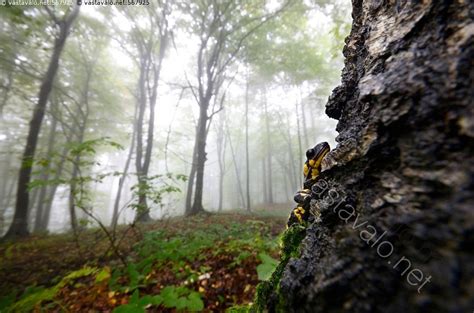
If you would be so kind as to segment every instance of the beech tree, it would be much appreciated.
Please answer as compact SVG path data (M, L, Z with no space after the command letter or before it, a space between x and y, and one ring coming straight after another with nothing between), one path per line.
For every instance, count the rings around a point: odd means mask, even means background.
M134 131L136 138L132 140L136 148L135 165L139 188L138 195L138 202L135 207L137 211L136 220L142 222L151 221L147 199L146 187L152 156L154 140L155 120L155 114L161 70L169 40L170 32L168 26L168 16L173 2L171 0L158 1L157 5L152 5L142 8L137 12L122 8L121 12L126 16L133 26L127 38L132 42L133 52L125 45L121 45L134 60L139 70L139 75L136 92L137 110ZM143 14L143 20L137 18Z
M64 12L63 16L59 17L46 6L45 7L53 23L56 30L54 41L54 46L48 68L42 80L41 86L38 95L38 100L33 111L33 115L31 119L24 152L22 157L17 188L16 203L13 221L6 235L7 238L11 237L24 236L29 234L28 227L28 221L29 193L28 189L31 178L33 160L34 160L38 139L50 93L52 89L54 79L58 70L60 58L72 26L79 13L79 6L74 6Z
M213 98L222 97L224 83L231 78L230 69L248 38L267 22L275 17L288 6L290 2L285 2L281 7L273 11L266 10L265 1L257 1L253 2L228 0L224 1L218 0L206 0L198 3L179 3L185 12L194 18L193 22L188 26L195 31L199 41L196 59L196 71L195 84L189 83L199 109L191 168L189 178L186 201L186 215L195 214L204 210L203 203L204 170L207 158L206 151L206 144L208 132L213 116L223 109L223 101L213 101ZM212 107L212 103L220 104Z

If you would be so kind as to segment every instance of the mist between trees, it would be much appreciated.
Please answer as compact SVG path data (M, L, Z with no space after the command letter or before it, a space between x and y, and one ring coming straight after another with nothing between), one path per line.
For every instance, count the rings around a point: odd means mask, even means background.
M290 201L295 190L301 189L303 155L307 148L323 140L334 146L335 123L324 115L324 105L330 92L338 83L342 66L342 47L350 26L350 3L346 1L324 1L306 0L268 1L212 0L196 1L164 0L140 6L69 7L65 6L35 7L22 6L2 7L0 14L0 234L20 236L33 232L74 230L101 221L105 226L208 211L241 210L251 211Z

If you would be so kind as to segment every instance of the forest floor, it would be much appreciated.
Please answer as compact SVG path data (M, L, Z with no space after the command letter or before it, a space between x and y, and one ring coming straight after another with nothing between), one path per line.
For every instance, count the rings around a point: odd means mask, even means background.
M287 209L278 209L259 211L253 214L224 213L218 214L205 214L187 218L178 217L131 227L122 226L117 229L116 236L123 239L119 246L122 261L112 250L104 232L99 229L90 229L78 234L78 240L70 234L35 236L22 240L0 244L0 312L146 312L204 311L221 312L227 308L252 302L258 282L269 277L277 263L278 255L278 237L285 228Z

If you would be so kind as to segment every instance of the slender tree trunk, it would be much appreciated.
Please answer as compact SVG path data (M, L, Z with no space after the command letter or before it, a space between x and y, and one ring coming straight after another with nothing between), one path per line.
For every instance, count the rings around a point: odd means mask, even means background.
M249 150L249 118L248 114L249 108L249 77L247 72L246 86L245 95L245 139L246 167L246 207L247 211L251 211L250 192L250 173Z
M272 172L272 162L271 141L271 137L268 112L266 94L266 90L265 88L263 92L264 108L265 119L266 137L266 145L267 167L267 175L268 197L268 201L269 205L274 203L273 196L273 188L272 183L273 185Z
M82 102L84 106L85 111L83 111L82 107L78 107L78 112L82 119L81 123L78 128L77 144L81 144L84 142L85 134L89 120L89 96L90 84L93 73L93 64L87 64L85 65L86 69L86 80L84 85L84 89L82 93ZM81 155L77 154L74 159L73 169L70 186L69 205L69 210L71 221L71 227L76 235L78 225L76 209L76 193L79 191L76 189L78 185L76 180L79 178L81 162Z
M129 168L135 147L136 133L137 126L136 125L136 119L137 109L136 107L134 117L134 124L132 134L132 138L127 158L124 167L123 172L120 178L117 192L114 204L112 220L111 225L112 228L115 228L118 222L120 201L124 184L127 177Z
M218 208L218 212L221 212L223 208L223 196L224 178L224 170L219 169L219 191Z
M31 120L25 148L22 158L17 190L15 211L13 221L5 237L9 238L25 236L29 234L28 227L28 213L29 201L28 186L30 182L32 170L32 163L34 159L39 135L41 128L48 100L59 65L59 60L67 39L71 26L79 12L79 6L74 6L71 13L61 21L59 23L59 34L54 43L53 53L47 70L41 85L38 97L38 101L34 109L33 116Z
M193 206L192 206L190 214L192 215L204 211L202 201L204 178L204 173L205 163L207 159L207 154L205 150L206 146L207 134L207 124L208 118L207 113L207 109L209 105L209 101L204 100L200 106L200 115L198 123L197 133L196 148L196 180Z
M292 139L290 131L290 122L288 117L287 116L286 127L286 132L288 149L288 156L289 162L288 166L292 175L292 183L293 189L297 190L300 187L299 180L300 175L297 174L300 172L295 169L296 161L294 155L292 140Z
M141 167L141 171L139 177L139 181L141 187L144 184L148 184L147 178L151 161L152 147L153 149L154 131L155 108L156 102L156 94L155 97L151 96L149 102L149 109L148 128L146 149L144 158ZM139 197L139 205L144 211L137 214L136 220L142 222L147 222L152 220L150 213L150 209L147 203L147 197L146 193L141 190Z
M301 114L302 128L303 132L304 146L303 148L305 149L309 149L310 148L309 145L308 134L306 117L305 104L302 102L300 102Z
M284 185L285 191L286 201L289 202L290 200L289 195L289 191L290 187L288 183L288 179L284 179Z
M46 204L44 208L44 212L41 220L40 227L38 231L46 231L49 223L50 217L51 212L54 199L57 189L57 185L54 184L50 189L48 194L46 198ZM55 182L61 178L65 163L68 150L66 144L61 154L61 158L60 160L53 179Z
M3 112L5 107L7 103L9 98L9 94L13 83L13 70L9 70L7 74L7 83L4 89L4 91L2 99L0 103L0 118L3 118Z
M10 185L10 181L8 178L11 176L9 175L11 164L12 155L13 154L9 153L5 155L6 159L5 162L2 166L3 171L2 172L2 176L3 178L1 183L0 196L0 211L2 211L6 209L7 195L7 191Z
M150 219L148 212L147 198L145 192L145 184L147 184L146 175L143 165L144 161L143 151L144 145L143 141L144 137L143 132L145 114L147 103L147 96L145 84L146 77L147 63L147 58L142 56L139 81L138 88L139 86L138 107L137 131L136 162L136 166L138 185L138 206L135 220L144 222Z
M225 172L225 161L226 151L225 128L225 111L222 111L220 115L217 131L217 138L216 140L218 164L219 168L219 185L218 212L222 211L223 205L223 192Z
M289 196L289 192L294 192L294 190L290 183L292 180L292 175L287 165L285 163L284 165L284 160L278 159L277 158L280 168L285 170L283 174L284 186L285 191L286 199L288 202L290 200Z
M5 209L0 212L0 219L1 223L4 223L4 215L10 204L13 198L13 194L16 186L17 180L16 176L11 183L7 193L6 193L3 204ZM0 234L3 234L4 224L2 224L0 232Z
M262 164L262 179L263 197L263 203L265 203L265 204L269 202L268 191L267 184L267 180L266 161L266 156L265 156L261 158Z
M150 209L147 203L146 185L149 183L148 178L149 169L153 150L154 136L155 110L157 99L157 93L162 66L163 59L164 59L167 46L168 36L167 22L166 18L167 10L167 2L163 10L163 14L157 26L159 30L159 51L156 61L154 55L154 51L155 39L151 38L146 42L145 47L140 46L144 43L139 43L140 58L139 99L137 130L137 147L136 164L139 187L138 209L135 220L141 222L147 222L152 220L150 213ZM143 136L144 116L148 103L149 113L147 124L147 136L145 153L143 156Z
M301 164L303 163L303 152L301 136L301 129L300 122L299 109L298 102L295 102L296 117L297 125L298 146L298 153L299 151L298 158L298 163ZM300 117L303 118L304 118L304 116ZM298 178L297 181L299 181Z
M34 228L33 231L36 232L40 231L41 227L42 218L44 214L44 206L48 189L50 188L47 184L41 187L39 194L38 205L37 204L36 216L34 224ZM54 146L56 138L56 134L57 122L56 117L52 116L50 131L48 142L47 152L47 156L51 156L54 150ZM47 183L49 181L49 173L51 168L49 164L44 170L40 178L43 181Z
M69 207L70 219L71 227L74 233L76 233L78 224L77 219L76 208L75 210L76 204L77 182L79 171L81 159L80 155L77 155L74 159L73 169L71 179L69 197ZM78 143L82 143L84 139L85 130L86 126L86 122L84 121L83 125L79 128Z
M242 205L243 207L245 204L245 200L242 185L239 170L237 164L236 157L234 149L230 135L230 134L227 130L227 138L228 140L234 166L236 176L238 191Z
M187 190L185 204L185 214L188 215L190 214L192 205L193 190L195 181L196 171L196 164L197 162L196 157L196 153L197 143L195 143L191 160L192 160L190 172L187 185Z
M34 209L36 207L39 196L39 190L38 188L34 188L29 192L30 196L30 198L28 210L28 218L29 232L31 228L30 225L33 223Z

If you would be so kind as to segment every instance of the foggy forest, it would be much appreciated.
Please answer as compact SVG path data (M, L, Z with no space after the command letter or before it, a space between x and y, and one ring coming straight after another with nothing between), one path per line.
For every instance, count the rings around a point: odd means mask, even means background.
M0 312L464 312L474 308L472 237L474 116L473 112L474 6L467 1L285 0L89 0L22 1L3 0L0 9Z

